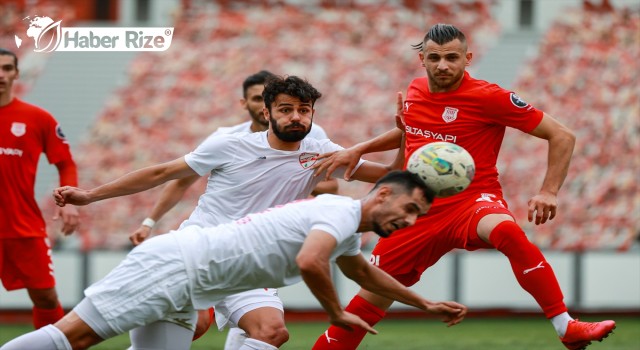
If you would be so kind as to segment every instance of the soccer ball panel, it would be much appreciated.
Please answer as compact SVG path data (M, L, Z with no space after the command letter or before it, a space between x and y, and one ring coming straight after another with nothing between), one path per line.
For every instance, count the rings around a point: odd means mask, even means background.
M418 175L434 192L438 198L448 197L461 192L469 186L475 174L475 164L470 154L463 148L455 144L447 142L435 142L423 146L419 148L411 154L407 164L407 170Z

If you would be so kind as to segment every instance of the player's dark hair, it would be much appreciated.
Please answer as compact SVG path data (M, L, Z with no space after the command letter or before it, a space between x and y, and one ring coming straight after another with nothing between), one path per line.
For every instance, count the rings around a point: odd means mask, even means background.
M264 102L266 107L271 114L271 106L278 94L285 94L300 99L300 101L314 105L316 100L320 98L323 95L309 83L307 81L296 76L289 76L285 77L279 76L275 76L267 80L263 94Z
M419 44L411 45L415 50L422 51L427 41L431 40L439 45L443 45L452 41L456 39L459 39L461 43L466 44L466 38L464 33L454 26L449 24L440 23L431 27L424 37L424 39Z
M249 76L244 80L242 85L243 91L243 97L246 98L247 96L247 90L251 87L255 85L264 85L268 79L274 77L274 74L266 70L262 70L257 73L253 74Z
M393 184L398 185L404 189L409 195L413 192L415 188L421 189L428 203L432 203L435 197L435 193L429 188L419 176L408 171L393 171L388 173L377 181L375 185L371 191L372 191L384 184Z
M14 59L14 64L17 71L18 68L18 60L17 55L13 52L9 50L2 48L0 48L0 55L5 55L12 56Z

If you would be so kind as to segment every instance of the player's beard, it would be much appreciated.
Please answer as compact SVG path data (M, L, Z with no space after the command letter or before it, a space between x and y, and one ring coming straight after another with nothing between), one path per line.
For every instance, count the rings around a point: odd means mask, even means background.
M379 223L377 222L373 222L373 226L372 231L374 232L381 237L385 238L390 236L391 233L383 229Z
M276 137L285 142L297 142L303 140L306 136L311 130L312 124L310 124L308 130L304 125L300 123L293 123L282 129L280 127L277 122L273 117L270 117L271 129ZM296 130L294 131L290 131L282 130L292 127L301 127L306 129L303 131Z
M262 108L257 111L257 112L250 109L248 110L251 118L258 123L263 126L268 127L269 123L269 121L264 117L264 113L262 109Z
M448 75L445 77L449 78L445 81L441 81L435 74L428 70L427 69L428 80L435 85L442 91L447 91L461 80L465 72L463 71L455 75Z

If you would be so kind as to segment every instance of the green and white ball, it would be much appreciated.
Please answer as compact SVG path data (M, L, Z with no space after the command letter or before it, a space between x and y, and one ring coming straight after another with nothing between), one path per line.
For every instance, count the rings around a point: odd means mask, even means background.
M408 161L406 170L416 174L433 190L436 196L442 198L451 196L461 192L469 186L475 175L475 163L471 155L462 147L452 143L446 142L434 142L425 145L419 148L411 154Z

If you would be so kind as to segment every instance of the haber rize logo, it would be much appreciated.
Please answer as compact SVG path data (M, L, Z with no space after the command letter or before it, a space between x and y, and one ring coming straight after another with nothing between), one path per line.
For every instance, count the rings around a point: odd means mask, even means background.
M56 21L46 16L36 16L32 17L26 16L23 21L28 21L28 27L25 35L33 39L36 52L69 51L165 51L171 46L174 27L61 27L62 20ZM19 49L24 40L15 34L15 43Z

